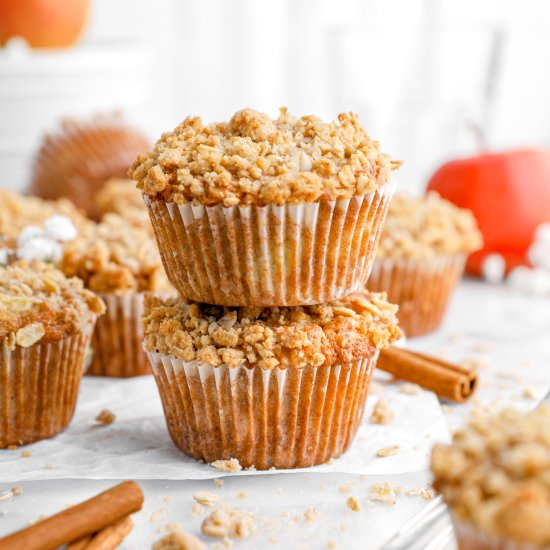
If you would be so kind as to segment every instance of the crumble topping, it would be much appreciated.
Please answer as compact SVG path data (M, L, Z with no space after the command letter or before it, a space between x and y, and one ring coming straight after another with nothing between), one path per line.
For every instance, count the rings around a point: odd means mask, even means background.
M210 537L221 538L227 537L243 539L249 536L255 531L256 527L253 514L239 509L226 506L222 506L213 511L209 516L204 519L201 526L201 530L203 534Z
M185 531L179 525L167 524L169 533L153 544L153 550L207 550L207 546L203 543L194 535Z
M16 345L23 347L27 347L39 342L43 343L57 341L82 329L90 320L92 315L101 315L105 308L103 302L91 292L83 288L82 281L75 278L68 279L61 272L50 265L42 262L33 262L17 261L5 267L0 266L0 342L7 344L9 349L14 349Z
M193 499L203 506L209 507L213 507L215 503L219 501L220 497L214 493L206 491L200 491L192 494Z
M359 512L363 509L362 508L359 502L355 497L351 496L347 499L346 503L347 507L351 510L355 512Z
M116 419L116 415L109 410L108 409L104 409L95 417L95 421L104 426L112 424Z
M471 418L467 427L455 433L451 445L436 445L433 450L431 467L435 479L434 486L443 496L446 502L458 517L471 523L484 532L538 547L547 547L550 543L550 407L542 406L527 414L508 409L495 413Z
M96 225L90 235L79 237L66 244L63 257L60 263L60 268L68 276L76 276L83 280L87 288L96 292L123 294L150 291L168 290L170 286L165 274L154 238L144 230L130 225L121 217L115 214L107 214L100 223Z
M263 308L214 306L175 298L162 299L154 296L146 296L143 317L145 350L171 355L186 361L196 361L214 366L225 364L232 367L257 365L266 369L292 365L298 368L310 365L316 366L352 363L374 354L377 349L384 348L400 337L395 314L397 307L387 302L385 293L361 291L341 301L322 305Z
M387 183L391 170L401 165L380 152L379 142L370 139L354 113L340 113L337 122L327 123L312 115L295 118L283 107L278 118L273 120L263 113L248 108L237 112L230 121L204 125L199 117L187 117L174 131L163 134L150 152L138 156L128 173L145 194L180 204L194 201L207 205L220 203L227 207L237 205L293 204L318 201L323 198L330 200L366 194Z
M381 398L375 403L369 421L374 424L387 424L391 423L394 419L394 413L390 406L389 402Z
M218 460L211 463L211 466L220 471L228 473L236 473L242 470L242 467L237 458L232 458L230 459Z
M404 258L416 260L430 258L440 255L473 252L482 246L482 238L473 215L469 210L459 208L450 202L441 198L436 192L430 192L420 199L403 194L397 194L393 197L381 236L377 255L378 259L400 259Z

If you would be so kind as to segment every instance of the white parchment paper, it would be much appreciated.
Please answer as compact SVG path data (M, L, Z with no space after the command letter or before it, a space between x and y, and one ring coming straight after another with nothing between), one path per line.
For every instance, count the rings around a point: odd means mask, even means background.
M176 448L168 434L156 385L152 375L131 379L118 379L87 377L83 379L75 417L67 430L53 438L14 450L0 450L0 481L42 480L66 478L95 479L164 479L171 480L206 479L228 475L188 457ZM335 472L372 475L395 474L426 470L431 448L436 441L448 441L449 435L438 401L432 393L423 391L415 396L399 393L399 384L387 384L381 394L368 395L365 417L356 438L348 452L332 463L300 470L273 470L261 472L246 470L234 475L263 475L272 473L319 472ZM380 396L390 401L396 419L389 425L372 425L368 420L373 405ZM93 420L102 409L108 409L116 415L116 421L112 425L100 426ZM376 457L376 450L394 445L401 447L398 454L384 458ZM23 449L31 454L27 457L22 456Z

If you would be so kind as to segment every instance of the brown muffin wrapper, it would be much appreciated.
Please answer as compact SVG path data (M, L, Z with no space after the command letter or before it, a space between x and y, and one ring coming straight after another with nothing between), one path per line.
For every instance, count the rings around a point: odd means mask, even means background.
M142 346L143 332L141 318L143 310L143 293L138 293L120 296L112 294L98 293L106 305L106 313L98 319L92 340L92 362L85 374L96 376L121 377L130 377L151 374L150 366Z
M455 533L458 550L549 550L549 546L541 547L537 547L483 532L471 524L461 520L451 514Z
M27 348L16 346L15 350L9 350L6 345L0 344L0 449L12 445L23 445L53 436L66 428L73 416L87 351L93 328L93 322L81 332L67 337L57 342L42 344L36 344Z
M372 271L365 287L372 291L387 291L389 301L399 305L398 317L400 326L408 337L420 336L431 332L439 327L442 321L452 293L463 274L466 259L464 254L458 254L423 260L407 260L377 259L374 263Z
M186 454L196 459L210 463L216 460L237 458L242 466L265 470L273 467L282 469L306 467L323 463L342 454L350 445L360 424L363 415L370 378L378 356L378 351L373 356L352 364L322 367L313 367L264 370L260 366L249 369L245 367L229 368L226 364L216 367L184 361L157 353L148 353L159 390L165 414L168 430L175 444Z
M371 270L381 230L395 185L389 184L371 194L344 200L281 206L236 206L225 208L220 205L208 206L188 204L179 205L144 196L166 272L173 286L184 296L193 300L227 306L262 306L302 305L328 302L345 296L364 285Z

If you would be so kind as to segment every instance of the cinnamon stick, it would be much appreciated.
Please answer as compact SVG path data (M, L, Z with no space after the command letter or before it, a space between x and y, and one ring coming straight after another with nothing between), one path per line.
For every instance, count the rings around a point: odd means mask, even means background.
M477 374L474 370L434 357L417 352L400 348L392 347L381 351L378 362L377 367L391 374L398 379L418 384L425 389L432 391L441 398L450 400L459 403L463 403L471 397L477 386Z
M69 544L65 550L112 550L116 549L131 531L134 525L129 515L102 529L96 534L87 536Z
M53 550L63 545L103 530L106 527L141 509L143 502L143 494L139 486L134 481L126 481L82 503L67 509L59 513L0 540L0 550Z

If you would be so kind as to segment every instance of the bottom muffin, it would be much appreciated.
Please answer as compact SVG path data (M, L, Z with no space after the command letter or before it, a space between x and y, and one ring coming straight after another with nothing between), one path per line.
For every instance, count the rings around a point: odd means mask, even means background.
M68 425L73 415L88 348L97 315L103 312L104 306L100 299L90 292L82 288L82 282L76 279L66 279L63 274L52 267L40 262L17 262L6 267L0 267L0 448L29 443L55 435Z
M304 467L322 463L343 453L351 443L362 418L369 382L380 349L388 346L400 336L395 317L396 307L388 303L383 294L362 292L341 302L315 306L262 308L228 308L172 299L164 300L146 296L144 312L144 342L159 389L169 432L176 445L188 455L207 462L235 458L244 466L259 469Z

